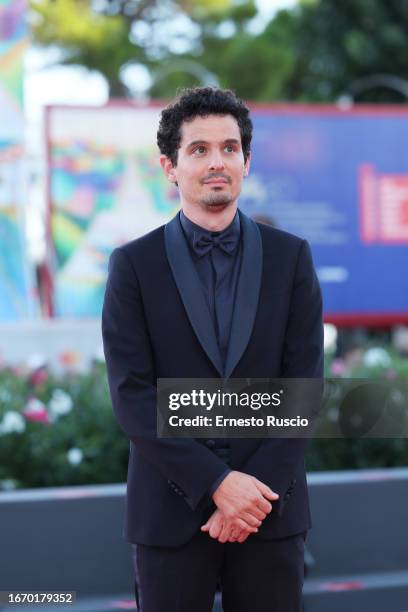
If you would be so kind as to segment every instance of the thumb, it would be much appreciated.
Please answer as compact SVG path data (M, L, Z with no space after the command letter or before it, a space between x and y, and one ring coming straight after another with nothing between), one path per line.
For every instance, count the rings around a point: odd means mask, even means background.
M208 521L205 525L201 526L201 531L205 532L209 530L209 526Z
M272 501L277 501L275 500L279 499L279 495L275 492L269 487L257 479L255 477L255 483L258 489L264 497Z

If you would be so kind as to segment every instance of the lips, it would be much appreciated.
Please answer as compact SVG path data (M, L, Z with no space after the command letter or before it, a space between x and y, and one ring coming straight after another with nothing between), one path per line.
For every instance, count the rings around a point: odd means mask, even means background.
M214 173L209 173L207 177L208 178L202 179L202 184L215 185L222 185L229 184L231 183L231 179L228 175L221 173L220 174Z
M213 180L204 181L204 184L229 184L227 183L229 182L224 179L211 179Z

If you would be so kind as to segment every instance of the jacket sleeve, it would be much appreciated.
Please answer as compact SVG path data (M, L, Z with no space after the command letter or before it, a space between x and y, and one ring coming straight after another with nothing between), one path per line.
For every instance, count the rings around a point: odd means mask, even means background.
M319 283L314 268L310 248L306 241L302 241L299 250L293 285L284 343L281 371L281 378L323 378L323 337L322 298ZM280 495L279 506L280 514L296 481L294 477L299 465L303 462L308 440L304 438L271 438L264 439L253 455L248 460L241 469L245 473L251 474L269 486ZM319 385L313 385L316 394L316 413L320 404ZM297 385L301 390L301 384Z
M157 396L155 368L153 354L144 312L139 282L129 256L123 248L113 250L109 263L109 271L102 315L102 331L109 386L114 412L120 426L129 439L134 443L142 456L156 467L172 488L176 485L183 494L188 505L194 510L213 484L225 471L227 467L225 463L203 445L194 440L182 439L158 438L156 431L156 402Z

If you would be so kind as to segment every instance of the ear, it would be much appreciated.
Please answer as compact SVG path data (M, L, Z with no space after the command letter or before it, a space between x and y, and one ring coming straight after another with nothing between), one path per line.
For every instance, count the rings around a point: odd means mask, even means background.
M248 155L247 159L244 166L244 171L243 176L246 177L249 175L250 164L251 160L251 152L249 152Z
M171 160L165 155L160 155L160 164L168 180L172 182L176 182L177 180L175 169Z

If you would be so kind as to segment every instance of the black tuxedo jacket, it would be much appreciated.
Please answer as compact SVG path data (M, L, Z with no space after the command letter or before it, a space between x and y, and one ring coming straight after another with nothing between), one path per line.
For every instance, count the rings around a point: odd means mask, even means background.
M161 546L179 546L190 540L208 515L208 490L228 466L200 439L161 439L156 437L156 378L199 378L232 377L236 378L321 377L323 366L323 335L321 294L307 242L285 232L254 222L240 211L243 251L226 366L224 371L209 310L180 223L178 215L167 224L115 250L111 255L102 318L103 340L113 407L120 426L130 440L125 537L129 542ZM311 526L304 463L305 439L230 439L230 467L255 476L281 495L256 536L270 539L284 537L307 530Z

